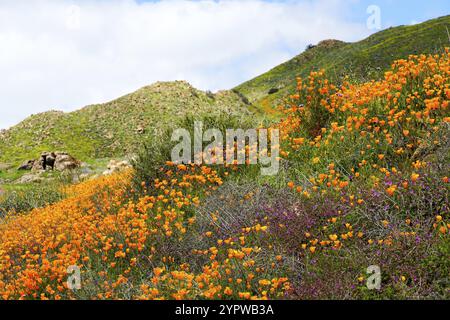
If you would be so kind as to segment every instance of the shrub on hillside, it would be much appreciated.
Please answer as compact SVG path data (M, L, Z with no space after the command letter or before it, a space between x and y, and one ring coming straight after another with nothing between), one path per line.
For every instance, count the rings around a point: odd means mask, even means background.
M133 187L137 190L143 191L143 187L148 186L148 183L160 176L161 166L168 161L171 161L171 153L173 148L179 141L171 141L173 129L169 129L159 136L155 137L144 143L133 162L135 173L133 179ZM203 116L199 117L189 116L179 121L173 128L180 128L188 130L190 134L192 143L194 143L194 126L196 121L203 122L203 131L214 128L218 129L222 132L224 137L227 129L241 128L244 129L252 128L256 125L254 119L243 118L233 115L223 113L218 115ZM147 183L143 186L143 182Z
M28 212L35 208L40 208L61 200L63 196L61 191L59 190L59 186L55 186L50 184L40 184L27 187L23 190L8 191L0 197L0 217L4 217L7 213L21 213Z

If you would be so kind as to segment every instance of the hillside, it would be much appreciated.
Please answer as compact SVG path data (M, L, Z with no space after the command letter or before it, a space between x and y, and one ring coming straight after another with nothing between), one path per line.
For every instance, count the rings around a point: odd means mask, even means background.
M135 170L95 178L65 188L56 196L38 186L34 198L51 204L23 211L12 205L0 225L0 300L53 300L244 300L414 300L449 299L450 249L450 133L450 47L441 55L419 55L396 61L383 80L355 84L346 81L338 87L322 72L313 72L305 82L298 81L283 119L271 127L280 130L280 142L271 141L271 151L280 150L279 171L274 176L261 176L262 165L196 165L174 164L167 153L174 145L168 142L151 151L139 153ZM258 143L227 148L224 154L237 154L257 149ZM232 119L218 119L211 127L230 128L235 124ZM0 198L0 217L3 204L21 204L20 198ZM78 270L78 289L74 277Z
M411 54L422 54L442 52L444 48L449 42L446 26L450 29L450 15L411 26L401 26L384 30L356 43L347 43L336 40L325 40L290 60L274 68L266 73L238 86L234 89L241 93L249 99L251 103L267 112L284 97L295 90L295 78L300 77L306 77L312 70L325 69L331 78L338 79L345 75L357 81L364 81L370 79L379 78L394 60L404 58Z
M7 131L0 132L0 163L17 164L27 159L35 158L41 151L56 150L67 151L83 161L101 158L120 157L135 151L135 147L144 139L149 139L162 130L187 115L194 114L198 116L223 112L230 114L249 115L256 111L270 115L279 102L295 90L296 77L306 77L312 70L325 69L331 80L338 80L344 75L357 82L379 78L395 59L404 58L411 54L440 52L449 41L446 26L450 26L450 15L412 26L402 26L381 31L360 42L348 43L336 40L326 40L264 74L229 91L224 91L214 94L197 90L184 81L157 83L108 103L89 106L71 113L52 111L32 116Z
M0 162L16 164L26 159L34 159L41 151L56 150L64 150L85 161L89 159L123 156L134 151L139 142L146 138L150 139L164 128L168 127L177 120L191 114L201 115L206 114L216 114L221 112L244 115L250 113L248 106L237 93L229 91L222 91L215 94L204 92L196 89L186 82L182 81L174 82L159 82L113 101L104 104L92 105L71 113L52 111L31 116L19 124L1 134L0 147Z

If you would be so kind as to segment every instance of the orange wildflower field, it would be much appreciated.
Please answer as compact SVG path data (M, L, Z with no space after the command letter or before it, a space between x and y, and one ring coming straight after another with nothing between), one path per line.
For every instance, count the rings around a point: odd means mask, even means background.
M276 177L261 178L252 166L177 165L169 161L163 163L151 179L136 182L136 169L63 187L64 199L29 212L11 212L0 221L0 298L5 299L305 299L408 298L449 297L450 251L449 239L450 219L449 197L450 53L448 49L440 55L418 55L395 61L383 79L359 84L348 78L334 84L323 71L313 71L307 79L297 79L297 92L287 98L280 108L282 119L271 126L281 131L280 172ZM381 290L368 290L366 283L370 275L366 271L370 265L378 265L383 273ZM81 288L70 289L68 268L73 266L80 269Z

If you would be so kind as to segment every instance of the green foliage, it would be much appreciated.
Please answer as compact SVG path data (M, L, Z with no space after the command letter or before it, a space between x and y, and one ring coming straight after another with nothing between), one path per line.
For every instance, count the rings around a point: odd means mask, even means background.
M254 118L243 117L233 114L222 113L217 115L213 114L207 115L189 115L173 124L172 129L168 128L161 134L148 139L139 150L136 157L133 161L133 166L135 170L135 174L133 178L133 187L137 190L141 190L143 187L142 183L145 182L145 186L151 181L159 176L161 165L171 160L171 153L173 148L179 141L172 141L172 133L174 129L179 128L188 130L190 134L192 145L194 142L194 130L195 122L199 121L203 123L203 131L213 128L218 129L222 132L224 138L227 129L241 128L246 129L255 127L256 123Z
M171 151L175 143L171 141L171 132L167 129L158 139L154 138L144 143L135 157L132 162L135 171L133 175L132 185L133 189L137 190L142 193L144 188L148 186L150 182L159 177L161 172L160 169L163 164L170 160L171 156Z
M427 259L423 260L420 266L422 268L425 270L431 270L435 272L430 272L430 277L432 278L432 282L435 284L434 288L436 296L443 296L441 297L449 296L448 289L450 285L450 281L448 276L450 273L450 242L447 237L442 237L442 239L428 250L430 253Z
M60 189L60 185L49 183L48 184L30 185L26 185L19 188L13 188L15 189L10 191L6 190L4 195L0 195L0 217L2 217L9 213L24 213L36 208L41 208L58 201L62 199L63 195Z

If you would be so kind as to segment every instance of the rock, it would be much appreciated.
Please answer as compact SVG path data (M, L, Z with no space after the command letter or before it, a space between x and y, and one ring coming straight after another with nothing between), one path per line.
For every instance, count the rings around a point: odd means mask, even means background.
M76 169L76 168L80 167L81 163L76 159L69 154L65 152L44 152L38 160L34 161L31 171L35 171L46 170L52 169L51 170L63 171Z
M56 155L54 152L45 152L43 153L42 153L39 159L34 162L33 166L32 171L36 171L43 170L51 169L53 170L55 165Z
M38 183L42 182L41 172L37 173L29 173L22 176L22 177L15 181L16 184L23 184Z
M78 183L82 181L88 180L94 173L94 171L86 164L80 166L80 169L75 171L72 171L71 179L72 183Z
M32 170L33 167L35 162L37 161L35 160L28 160L23 163L23 164L19 166L18 170L26 171L27 170Z
M93 169L87 166L82 166L80 170L80 174L90 175L95 171L91 170Z
M39 159L34 161L32 166L31 171L36 172L42 170L43 170L43 165L44 167L43 161L40 157Z
M132 167L129 161L123 160L125 161L111 160L108 165L107 168L107 170L103 172L103 175L108 175L128 169L129 169Z
M59 152L56 153L55 165L55 169L59 171L72 170L77 168L80 166L80 162L73 157L67 153Z

